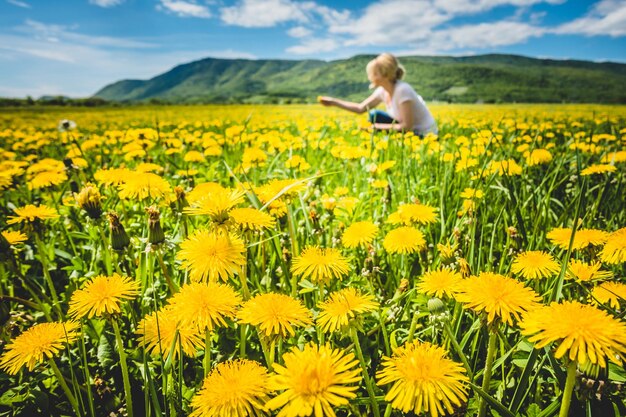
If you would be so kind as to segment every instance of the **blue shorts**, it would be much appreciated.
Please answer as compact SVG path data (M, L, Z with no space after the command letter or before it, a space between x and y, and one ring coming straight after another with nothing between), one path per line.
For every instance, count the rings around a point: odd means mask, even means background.
M378 109L374 109L369 111L368 121L371 123L400 123L392 117L386 112ZM417 131L413 131L414 134L422 138L425 136Z
M386 112L381 110L375 109L369 111L369 115L368 119L370 123L398 123L398 121L394 119Z

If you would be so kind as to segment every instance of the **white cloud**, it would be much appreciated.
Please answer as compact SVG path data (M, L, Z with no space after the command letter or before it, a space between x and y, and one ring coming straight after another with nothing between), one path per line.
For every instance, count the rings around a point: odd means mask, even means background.
M313 31L309 29L302 26L295 26L297 27L290 28L287 32L288 35L295 38L301 38L310 36L313 32Z
M329 26L329 32L348 36L345 44L351 46L364 46L375 45L379 46L394 45L421 40L428 37L432 28L449 20L449 15L433 7L429 0L388 0L372 4L365 9L361 17L348 24L338 24Z
M107 8L113 7L121 4L126 0L89 0L89 3L100 7Z
M567 0L432 0L433 7L449 13L453 15L470 14L485 12L497 7L503 6L526 7L541 3L556 4L564 3Z
M622 0L603 0L593 6L589 13L582 17L561 25L554 30L553 33L560 34L578 34L590 36L605 35L613 37L617 37L626 35L626 2Z
M257 59L255 55L234 49L214 50L186 50L164 51L159 42L146 43L129 39L92 36L78 32L77 28L60 25L51 25L31 20L9 33L4 29L0 29L0 96L22 96L26 95L39 96L43 94L61 94L78 97L89 96L109 83L128 78L148 79L169 70L174 66L208 57ZM14 70L19 62L19 71Z
M8 3L18 7L31 9L31 5L25 2L18 0L6 0L7 2Z
M438 31L434 32L434 38L428 44L433 48L440 50L449 50L471 48L478 48L502 46L518 44L527 40L532 37L539 37L546 33L544 29L524 23L512 21L501 21L492 23L482 23L474 25L466 25Z
M243 0L236 5L229 7L225 7L221 9L221 17L222 21L230 25L246 27L272 27L280 23L292 21L304 22L308 20L305 11L312 3L298 3L288 0Z
M287 48L286 52L299 55L318 54L322 52L329 52L335 50L339 46L337 42L333 39L326 38L328 39L308 39L302 43L298 45Z
M68 41L86 45L120 48L155 48L157 45L151 43L129 39L104 36L98 36L86 35L76 32L77 26L70 27L62 25L46 24L35 20L27 19L23 25L16 28L17 31L31 36L36 39L42 40L51 43L57 43L63 41Z
M207 18L211 17L211 13L207 7L191 1L175 0L161 0L159 5L157 5L157 9L173 13L181 17L186 17Z

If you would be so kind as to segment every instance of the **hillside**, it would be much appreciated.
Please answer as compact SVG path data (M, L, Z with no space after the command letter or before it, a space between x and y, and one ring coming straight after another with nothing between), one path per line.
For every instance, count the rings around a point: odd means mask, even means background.
M361 101L368 93L368 81L363 68L375 56L361 55L347 59L327 62L314 60L254 60L209 58L177 66L171 70L148 80L123 80L106 86L96 93L93 97L114 101L154 101L178 103L251 103L312 102L317 95L331 95ZM407 70L406 80L427 100L458 102L527 102L626 103L626 64L565 60L538 59L520 56L492 54L462 57L402 57L401 61Z

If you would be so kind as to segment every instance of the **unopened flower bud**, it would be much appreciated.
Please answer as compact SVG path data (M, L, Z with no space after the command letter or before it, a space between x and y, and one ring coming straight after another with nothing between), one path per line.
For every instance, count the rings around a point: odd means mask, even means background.
M163 243L165 241L165 237L160 221L160 213L158 209L154 206L149 206L146 210L148 214L148 240L150 244L155 245Z
M122 251L127 248L130 244L130 239L123 226L120 222L117 213L113 212L107 213L110 226L111 238L111 245L112 249L118 251Z

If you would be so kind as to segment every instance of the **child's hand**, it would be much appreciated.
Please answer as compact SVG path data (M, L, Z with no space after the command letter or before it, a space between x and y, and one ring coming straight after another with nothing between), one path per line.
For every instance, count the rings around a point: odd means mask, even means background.
M332 97L322 96L318 96L317 99L317 101L321 104L325 106L330 106L333 104L334 100Z

